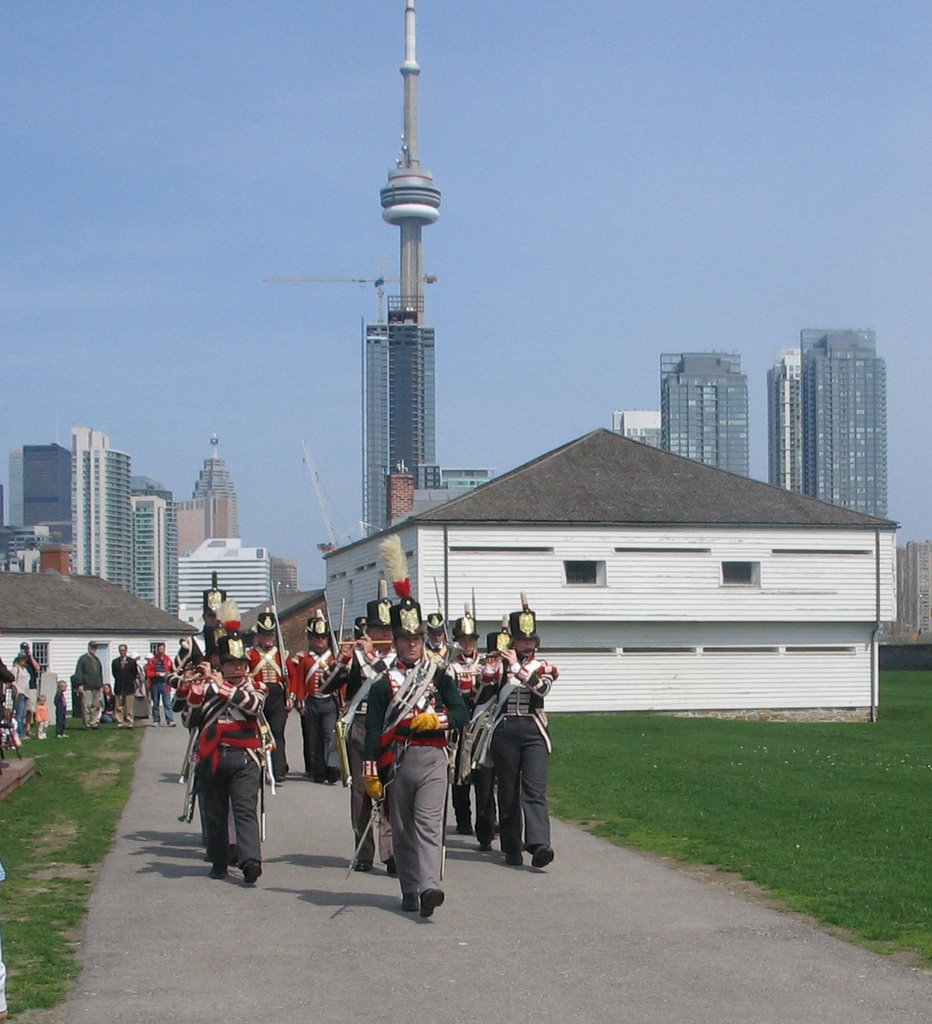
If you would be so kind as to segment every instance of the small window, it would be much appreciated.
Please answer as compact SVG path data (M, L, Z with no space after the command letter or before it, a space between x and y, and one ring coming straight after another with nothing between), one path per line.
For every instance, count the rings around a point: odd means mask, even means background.
M568 586L605 586L605 561L564 561L565 580Z
M49 664L49 643L46 641L33 641L31 645L32 654L39 665L42 671L47 671Z
M722 581L723 585L747 586L760 586L760 562L724 561L722 565Z

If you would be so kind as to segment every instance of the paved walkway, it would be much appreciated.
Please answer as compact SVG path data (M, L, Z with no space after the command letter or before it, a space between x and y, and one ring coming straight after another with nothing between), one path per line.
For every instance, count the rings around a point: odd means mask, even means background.
M380 872L345 876L351 845L347 791L291 778L270 803L264 874L255 889L243 888L235 871L226 881L209 880L195 828L177 823L183 795L177 777L185 740L184 729L147 729L130 799L92 899L84 947L84 969L59 1019L67 1024L207 1024L346 1024L399 1021L428 1012L446 1024L628 1022L643 1024L927 1024L932 1018L932 974L903 967L840 941L808 925L557 822L554 829L555 862L544 872L504 867L499 854L480 854L473 840L450 836L444 904L429 921L401 912L397 882ZM300 765L297 721L288 724L292 768Z

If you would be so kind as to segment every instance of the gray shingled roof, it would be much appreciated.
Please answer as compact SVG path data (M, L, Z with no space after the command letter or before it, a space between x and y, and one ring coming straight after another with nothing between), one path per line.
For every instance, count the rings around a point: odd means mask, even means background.
M448 503L413 516L411 521L423 523L588 523L609 525L784 526L895 529L893 521L859 513L690 460L624 437L601 428L533 460Z
M168 634L175 636L196 633L195 629L172 615L131 594L120 587L95 577L79 576L63 576L53 572L40 574L0 573L0 632L41 632L75 634L107 634L128 633L158 636Z
M277 610L280 618L282 619L299 612L318 601L322 600L325 592L322 588L310 591L299 591L285 594L280 596L277 602ZM266 601L254 607L241 612L244 628L253 628L259 616L266 608L270 608L270 603Z

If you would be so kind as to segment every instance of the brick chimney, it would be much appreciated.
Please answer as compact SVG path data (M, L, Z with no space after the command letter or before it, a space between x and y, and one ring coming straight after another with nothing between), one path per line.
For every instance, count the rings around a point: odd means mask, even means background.
M45 546L40 549L40 572L44 573L52 569L62 575L71 575L71 545L65 545L53 545Z
M408 517L414 509L415 478L413 474L405 470L397 470L387 476L387 516L390 524Z

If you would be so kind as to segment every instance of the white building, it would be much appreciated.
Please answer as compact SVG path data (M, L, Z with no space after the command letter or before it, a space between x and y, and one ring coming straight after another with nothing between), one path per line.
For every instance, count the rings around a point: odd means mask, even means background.
M210 589L212 573L216 572L220 588L226 591L228 598L236 601L241 611L269 601L271 594L271 562L268 549L259 547L244 547L240 538L212 538L205 541L191 554L178 559L179 603L179 616L183 621L201 624L203 591Z
M619 410L612 413L612 431L626 437L659 448L661 444L661 410Z
M72 512L73 530L72 567L76 574L96 576L131 590L133 581L133 537L130 495L131 460L128 454L111 448L107 434L85 427L75 427L72 431Z
M160 642L164 642L171 657L177 653L179 638L194 633L193 628L119 587L94 577L64 576L54 573L18 574L0 573L0 655L9 667L23 641L28 642L43 671L42 689L51 704L57 679L66 681L66 699L70 707L71 695L70 677L91 640L98 642L97 656L102 664L104 682L112 682L111 661L117 656L119 644L126 643L131 653L146 660Z
M427 612L435 606L435 580L447 619L456 617L474 594L482 633L496 629L502 614L516 610L523 589L537 614L545 651L562 672L547 702L552 711L595 710L812 713L824 708L856 718L869 718L878 703L878 630L895 616L895 524L767 485L598 430L500 477L472 493L409 519L397 528L408 556L412 583ZM382 569L377 537L326 554L328 599L332 608L345 601L348 622L375 596Z

